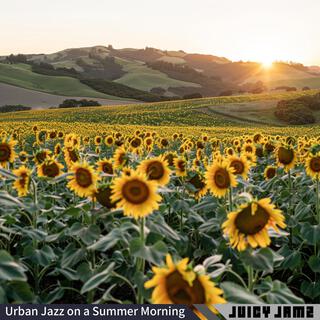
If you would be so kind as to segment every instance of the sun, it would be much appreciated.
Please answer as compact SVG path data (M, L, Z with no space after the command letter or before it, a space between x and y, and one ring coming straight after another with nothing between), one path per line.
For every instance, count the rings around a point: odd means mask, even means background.
M262 59L261 64L264 69L268 69L272 68L274 61L273 59L265 58L266 59Z

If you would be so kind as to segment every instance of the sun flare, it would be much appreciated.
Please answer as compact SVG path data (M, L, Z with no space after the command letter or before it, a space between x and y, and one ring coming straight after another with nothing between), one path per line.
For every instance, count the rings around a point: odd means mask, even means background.
M272 68L274 61L275 60L271 59L265 58L267 59L263 59L261 62L261 64L264 69L268 69Z

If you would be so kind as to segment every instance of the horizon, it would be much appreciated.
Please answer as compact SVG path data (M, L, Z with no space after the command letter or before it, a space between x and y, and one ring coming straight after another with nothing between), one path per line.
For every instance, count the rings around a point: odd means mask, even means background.
M320 45L315 39L319 39L320 31L313 26L320 8L320 2L313 0L305 0L308 5L302 6L299 0L285 0L279 3L275 0L266 1L257 3L252 0L245 0L239 3L229 0L221 3L216 0L204 0L200 3L193 0L171 2L164 0L156 7L146 0L139 0L134 3L123 0L112 4L101 1L89 4L83 0L69 0L67 4L61 0L50 3L50 10L46 9L42 0L32 0L27 3L21 3L17 0L2 4L0 27L7 32L0 35L0 55L17 54L48 53L60 51L69 48L87 47L112 44L116 48L137 48L152 47L164 50L182 50L189 53L209 54L226 58L232 61L253 61L267 64L273 61L291 61L311 66L320 64ZM303 26L297 23L302 14L305 19ZM303 39L303 46L297 44L297 39Z

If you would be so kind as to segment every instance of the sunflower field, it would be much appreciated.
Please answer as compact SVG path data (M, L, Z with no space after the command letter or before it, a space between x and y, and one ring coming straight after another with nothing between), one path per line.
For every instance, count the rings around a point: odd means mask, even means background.
M199 131L150 130L132 127L113 129L106 126L95 136L81 132L72 133L72 124L66 129L39 122L38 125L18 127L9 121L0 134L0 303L136 303L208 305L227 302L240 303L320 303L320 224L319 191L320 167L320 139L313 135L297 135L295 129L282 130L283 135L270 134L263 130L239 131L238 135L230 134Z

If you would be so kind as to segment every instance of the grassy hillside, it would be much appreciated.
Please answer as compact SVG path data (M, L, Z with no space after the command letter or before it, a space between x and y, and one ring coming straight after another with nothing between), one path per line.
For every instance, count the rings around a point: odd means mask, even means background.
M178 80L169 78L166 74L148 67L141 62L125 60L126 59L117 59L118 63L122 64L123 70L127 73L120 78L115 81L117 82L138 89L148 91L155 87L160 87L166 89L166 90L170 87L191 87L196 88L201 86L195 83L183 81Z
M64 96L75 96L92 97L110 99L118 99L120 98L98 92L83 84L77 79L69 77L63 77L40 75L31 71L31 66L26 64L16 64L12 65L0 63L0 82L1 82L28 89Z

